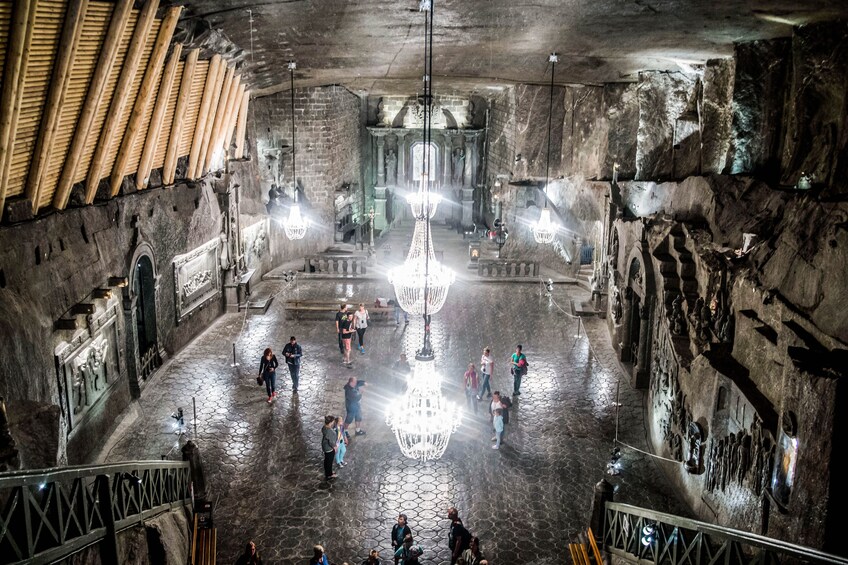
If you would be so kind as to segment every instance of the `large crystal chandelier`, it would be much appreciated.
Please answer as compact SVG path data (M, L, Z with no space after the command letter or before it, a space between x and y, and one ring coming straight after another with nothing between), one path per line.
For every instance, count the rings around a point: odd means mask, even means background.
M291 97L292 142L292 180L294 184L293 195L293 203L290 208L289 216L284 225L284 229L287 237L292 240L302 239L305 235L307 230L307 225L302 215L299 204L297 202L297 187L295 158L296 154L295 135L294 86L293 73L296 68L296 62L290 61L287 66L290 71L291 89L290 87Z
M455 274L436 260L430 230L430 219L434 213L438 200L430 193L428 180L431 162L429 149L432 135L432 86L431 82L432 70L432 1L422 0L420 10L425 12L424 120L423 139L425 149L423 153L421 181L418 198L409 199L416 218L416 223L411 246L405 262L400 266L389 271L388 276L389 282L393 285L399 305L406 311L413 314L437 313L445 303L450 285L455 281Z
M453 273L435 261L429 227L429 220L432 214L428 197L429 192L424 175L424 197L420 202L412 245L406 263L390 273L390 282L394 285L400 305L407 310L424 316L424 337L422 349L417 352L414 370L406 392L399 402L392 403L385 422L391 427L404 456L422 461L438 459L444 454L451 436L458 428L460 419L457 407L446 401L441 392L442 377L436 370L430 338L430 317L444 305L448 289L454 278ZM425 11L425 147L429 146L429 135L431 88L429 79L432 67L432 0L421 0L421 11ZM424 160L425 175L429 167L429 151Z
M440 194L433 194L429 193L428 174L422 174L421 177L418 192L410 194L406 197L412 209L413 217L418 218L423 217L425 206L427 207L427 216L429 220L434 217L436 209L442 198Z
M555 65L558 61L558 56L554 53L549 56L549 60L552 68L552 74L550 86L550 98L548 128L545 182L543 190L544 192L545 203L539 219L532 227L535 241L542 244L551 244L557 232L559 226L552 220L551 213L548 207L547 189L548 185L550 158L552 117L554 82L554 77Z

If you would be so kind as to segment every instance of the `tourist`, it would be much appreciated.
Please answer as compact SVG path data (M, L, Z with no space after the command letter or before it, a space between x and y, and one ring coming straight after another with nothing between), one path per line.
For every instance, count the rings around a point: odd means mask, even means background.
M379 553L376 549L372 549L369 553L369 557L361 563L364 565L381 565L381 562L379 558Z
M404 319L405 325L409 324L409 318L408 313L404 310L402 308L397 300L393 300L394 308L394 315L397 327L400 323L400 316L402 312Z
M476 400L479 398L478 393L478 377L473 363L470 363L467 370L464 374L464 382L465 394L468 406L472 406L476 415L478 412L478 408Z
M404 385L406 384L411 373L411 368L405 353L400 353L399 359L393 364L392 370L393 388L397 394L401 394L404 390Z
M420 562L418 558L423 554L423 549L419 546L415 546L413 538L411 534L407 534L404 538L403 543L395 552L394 557L394 561L395 565L401 564L406 565L416 565Z
M345 425L342 416L337 417L333 428L336 433L336 453L335 460L337 465L342 467L346 465L344 458L347 448L348 439Z
M478 537L474 535L471 539L469 548L463 552L462 556L465 560L467 565L480 565L485 559L480 549L480 542Z
M341 336L343 347L343 356L344 354L343 364L349 367L350 365L351 340L354 333L353 324L353 314L348 314L338 323L341 330Z
M337 477L333 472L333 462L335 454L336 433L333 429L333 424L336 420L335 416L327 415L325 418L325 423L322 429L322 437L321 444L324 457L323 463L324 467L325 478L329 480Z
M290 372L292 383L292 392L297 394L298 390L300 363L301 365L302 350L301 346L297 343L295 336L290 336L290 342L283 348L283 354Z
M490 381L493 370L494 361L490 353L490 348L486 347L483 351L481 358L480 365L482 377L481 378L481 383L477 400L481 400L484 393L488 391L487 398L491 398L492 392Z
M391 535L393 553L395 552L402 546L406 536L411 536L412 532L408 524L407 516L402 513L398 515L397 522L392 528Z
M513 395L516 396L520 395L520 389L522 378L527 372L528 365L526 357L522 352L522 345L516 345L516 351L511 357L511 361L512 365L511 372L514 378L513 389Z
M266 348L260 361L259 374L257 380L260 384L264 381L268 397L268 403L272 403L276 395L276 369L279 365L278 361L271 348Z
M370 320L370 316L363 303L359 303L359 309L354 313L355 321L355 330L358 338L360 354L365 354L364 343L364 336L368 326L368 321Z
M313 548L313 557L309 560L309 565L336 565L329 560L324 551L323 546L319 545L315 545Z
M448 543L451 554L451 565L455 565L457 561L464 551L469 548L470 544L471 534L464 526L458 515L458 510L454 507L448 508L448 517L451 521L451 525L449 530Z
M262 561L258 554L254 541L249 541L246 546L244 553L240 556L236 562L236 565L262 565Z
M344 356L345 353L343 341L343 336L341 326L341 321L347 318L347 304L341 304L338 311L335 316L336 331L338 335L338 344L340 352Z
M352 376L344 387L345 397L346 416L344 422L345 425L349 427L352 422L355 422L355 436L361 436L367 435L365 431L361 429L362 414L361 409L362 389L367 383L363 380L359 380Z
M503 403L500 391L497 390L493 392L493 396L489 407L490 419L493 429L493 435L490 441L498 441L498 430L494 429L494 418L496 409L502 411L501 415L503 419L504 427L508 421L505 411L507 406ZM505 428L501 430L500 437L500 443L503 443Z
M500 449L501 441L504 429L503 409L498 408L493 411L493 427L495 432L496 444L492 446L492 449Z

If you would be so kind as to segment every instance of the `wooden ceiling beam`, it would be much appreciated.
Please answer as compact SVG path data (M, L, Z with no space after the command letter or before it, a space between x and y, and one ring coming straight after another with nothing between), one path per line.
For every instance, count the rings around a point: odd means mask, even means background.
M32 213L37 214L44 188L44 177L54 146L54 139L57 132L63 105L70 82L71 72L82 33L83 23L88 5L88 0L70 0L68 5L48 93L31 162L26 181L25 193L32 205Z
M157 97L137 171L136 178L137 189L143 189L147 187L154 157L175 77L178 63L182 52L182 44L175 44L161 79Z
M162 68L176 26L182 11L182 6L175 6L168 9L162 20L159 32L151 54L149 62L126 129L112 169L110 194L113 198L119 191L122 182L125 175L134 171L126 171L127 163L141 128L147 108L151 101L158 76Z
M250 93L247 90L243 95L238 117L235 142L236 146L234 157L236 159L242 159L244 156L245 141L247 120L247 115L249 104Z
M179 94L176 102L163 169L163 184L168 185L173 184L175 175L177 161L180 156L179 152L183 129L185 121L184 116L188 107L197 62L199 55L199 49L193 49L188 54L184 63Z
M223 74L222 70L225 65L221 56L217 54L212 57L208 67L205 86L201 100L201 104L195 124L195 128L190 151L187 178L192 180L196 179L196 175L197 163L200 157L201 148L210 109L214 95L214 90Z
M206 158L204 165L204 169L209 170L211 166L216 153L223 150L223 137L228 126L233 106L232 105L237 94L240 81L240 76L234 76L226 92L222 92L221 105L223 109L220 116L217 116Z
M215 90L217 91L213 95L212 105L202 144L196 172L196 176L200 177L204 175L206 171L206 165L209 149L212 144L212 137L215 132L215 126L223 113L227 95L234 76L234 68L228 66L220 84Z
M138 72L139 65L159 6L159 0L147 0L143 7L136 24L123 64L114 93L91 160L86 181L85 200L87 204L92 203L95 197L107 158L113 146L113 142L120 126L121 118L129 101L132 86Z
M223 146L227 159L231 159L234 158L234 151L230 151L233 146L233 136L244 93L246 88L244 84L240 83L235 97L232 103L230 114L229 122L223 137Z
M102 45L94 73L88 86L87 95L78 119L53 200L53 206L58 209L64 209L67 205L77 168L95 117L97 109L101 102L108 78L116 61L119 46L132 10L133 0L116 0L107 32Z
M3 214L11 165L17 133L17 125L23 97L24 86L35 23L38 0L18 0L15 4L10 24L9 36L3 80L2 92L0 92L0 217Z

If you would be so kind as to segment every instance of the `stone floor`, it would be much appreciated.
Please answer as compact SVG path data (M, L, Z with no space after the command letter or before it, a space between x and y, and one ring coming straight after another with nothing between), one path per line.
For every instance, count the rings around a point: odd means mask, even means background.
M411 358L422 343L422 322L416 319L396 327L394 320L374 322L366 335L366 354L355 353L352 370L341 365L332 316L289 320L283 309L284 299L294 296L370 303L378 296L391 296L388 283L377 281L300 280L296 283L266 282L277 295L266 316L225 315L182 351L173 356L144 391L138 406L139 417L122 427L105 458L110 461L179 456L170 413L182 406L190 419L193 396L197 404L197 427L188 431L202 449L207 479L216 502L220 563L233 563L247 540L255 540L265 563L306 563L316 542L324 545L333 562L360 563L374 547L389 561L390 530L399 511L407 514L417 541L426 550L422 563L448 563L446 508L454 505L492 563L519 564L563 562L569 541L588 524L593 485L603 477L615 434L615 391L620 390L620 439L639 448L645 448L643 395L631 389L617 364L602 320L587 319L579 338L576 320L563 313L570 299L586 298L576 286L557 285L552 298L540 296L537 284L485 283L461 276L451 290L445 308L432 319L433 342L444 377L446 395L458 402L465 402L458 387L468 361L479 362L481 346L490 345L496 358L494 388L507 389L512 385L506 360L516 343L522 343L532 365L513 410L507 443L501 451L490 450L490 432L483 402L478 416L468 409L442 460L423 464L403 458L385 421L386 407L393 401L388 368L402 350ZM364 436L353 439L338 479L328 485L321 470L320 432L324 414L343 414L343 385L351 374L369 381L364 400ZM663 511L688 514L667 483L655 460L625 448L622 473L609 479L617 485L617 500ZM255 379L259 357L267 345L279 351L293 333L305 349L299 396L291 396L284 378L281 397L270 406ZM437 246L446 249L446 261L463 272L465 245L443 227L434 231ZM234 341L242 365L234 370L230 365Z

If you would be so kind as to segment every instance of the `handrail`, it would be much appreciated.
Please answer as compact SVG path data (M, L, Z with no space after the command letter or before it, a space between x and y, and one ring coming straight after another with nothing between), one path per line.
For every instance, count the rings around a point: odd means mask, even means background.
M0 563L50 563L67 557L90 545L101 542L101 558L103 562L118 562L116 533L163 512L191 502L191 474L188 462L162 461L138 461L103 465L89 465L0 473Z
M848 565L848 558L826 553L819 550L760 535L621 503L606 502L603 542L607 550L620 556L645 562L679 565L725 563L760 563L779 562L778 556L789 556L806 562Z

